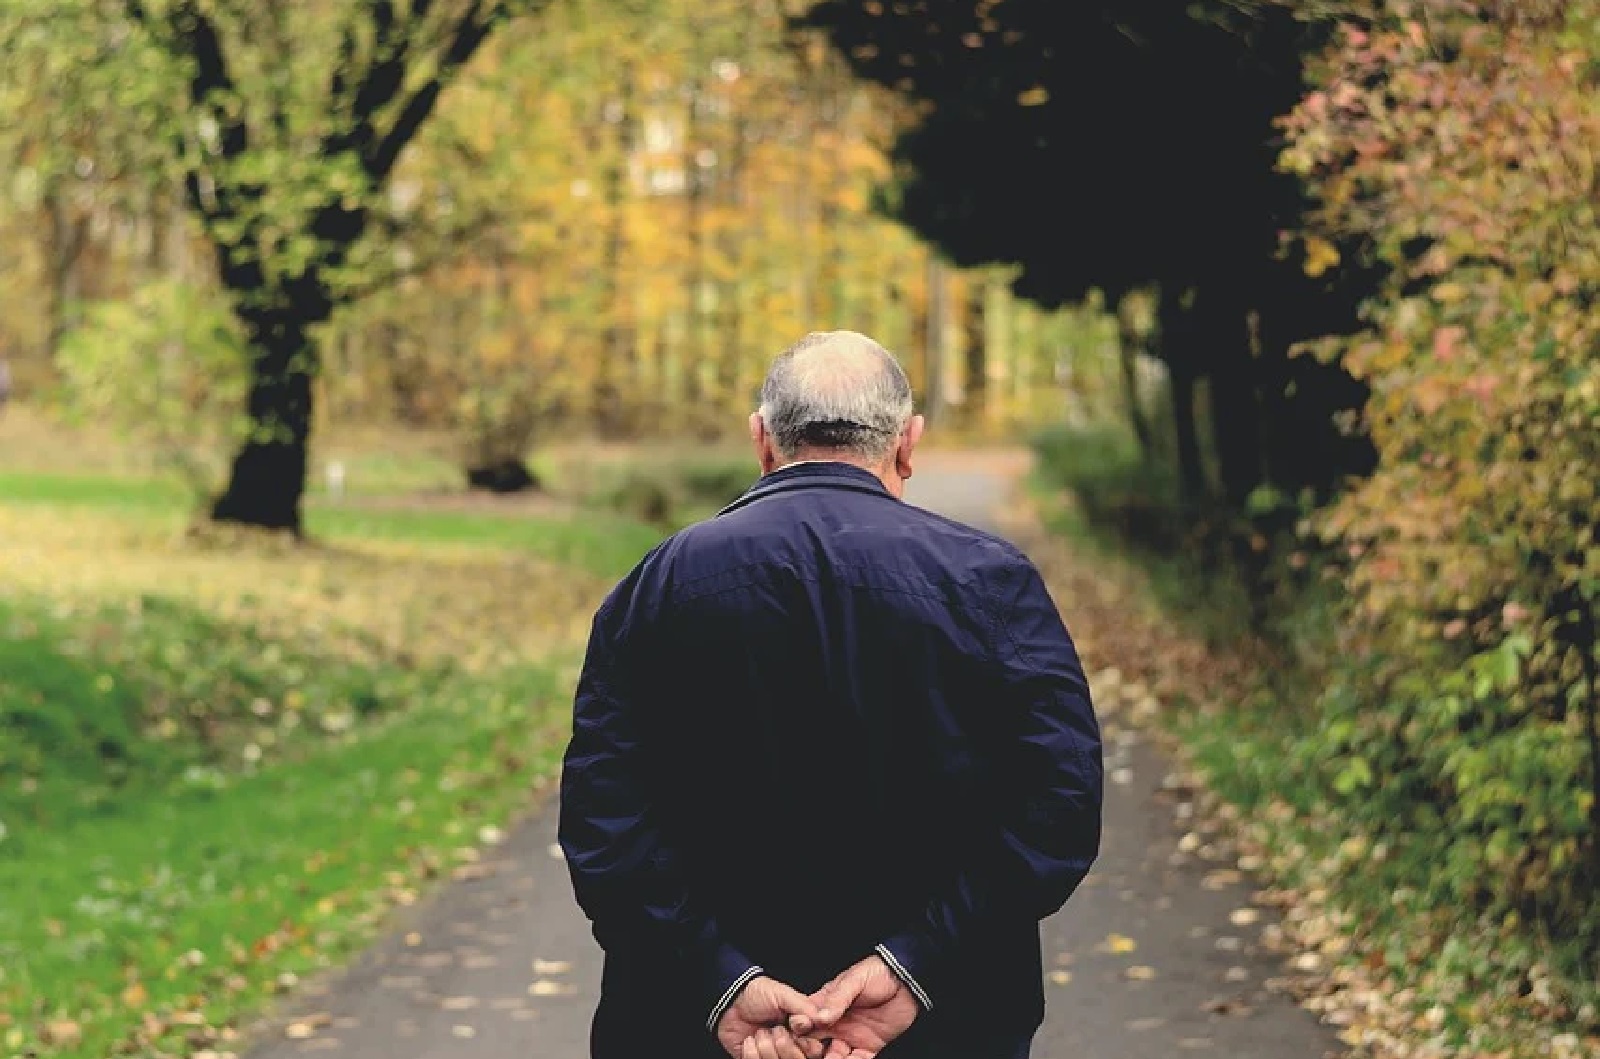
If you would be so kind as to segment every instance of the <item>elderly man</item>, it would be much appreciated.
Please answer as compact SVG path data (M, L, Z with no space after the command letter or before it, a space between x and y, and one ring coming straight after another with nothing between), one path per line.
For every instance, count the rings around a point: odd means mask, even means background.
M723 513L660 544L610 595L595 618L562 780L561 837L577 896L608 959L591 1041L594 1059L818 1059L1025 1057L1043 1013L1038 921L1063 905L1098 854L1102 778L1099 733L1078 657L1037 571L1015 548L997 538L901 502L923 426L902 369L880 345L856 333L811 334L776 359L750 425L763 477Z

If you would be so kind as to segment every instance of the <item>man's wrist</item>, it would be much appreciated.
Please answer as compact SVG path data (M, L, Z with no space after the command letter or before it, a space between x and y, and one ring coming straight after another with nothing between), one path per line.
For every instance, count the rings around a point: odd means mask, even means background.
M888 943L881 943L875 947L875 951L893 973L907 988L924 1012L931 1012L933 1005L932 999L922 985L907 967L904 961L893 951Z
M709 1033L715 1034L722 1019L727 1012L737 1001L740 994L750 983L764 974L764 969L757 965L751 965L732 981L713 1007L706 1024Z

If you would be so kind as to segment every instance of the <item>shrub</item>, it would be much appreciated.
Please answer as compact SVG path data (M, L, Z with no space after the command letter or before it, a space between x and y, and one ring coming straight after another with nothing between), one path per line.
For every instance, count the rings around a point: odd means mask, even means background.
M1549 938L1600 946L1594 894L1600 879L1600 720L1596 716L1596 610L1600 583L1600 314L1600 230L1594 223L1594 152L1600 138L1597 2L1384 0L1353 14L1314 74L1315 87L1291 119L1285 165L1305 177L1320 206L1307 239L1321 246L1366 244L1391 277L1369 308L1370 331L1317 345L1373 387L1366 418L1381 465L1319 520L1322 533L1349 557L1338 683L1323 701L1323 725L1307 755L1317 759L1336 796L1374 827L1433 844L1435 881L1456 907L1505 921L1540 922Z

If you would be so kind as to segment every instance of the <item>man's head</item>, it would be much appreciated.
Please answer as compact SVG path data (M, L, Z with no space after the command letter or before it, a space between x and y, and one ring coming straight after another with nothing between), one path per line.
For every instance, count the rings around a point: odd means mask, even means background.
M924 430L923 417L914 414L910 383L894 357L877 342L853 331L811 333L777 357L762 388L760 409L751 416L750 425L763 473L795 462L824 460L850 463L875 472L897 497L912 473L912 453Z

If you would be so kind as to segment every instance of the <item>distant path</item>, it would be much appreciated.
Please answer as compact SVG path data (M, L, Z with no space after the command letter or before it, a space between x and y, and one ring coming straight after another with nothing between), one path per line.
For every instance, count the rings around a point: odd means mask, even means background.
M1184 1054L1233 1059L1318 1059L1342 1051L1334 1037L1288 1000L1266 992L1263 983L1279 971L1278 960L1256 951L1255 929L1230 926L1229 913L1248 904L1249 889L1238 883L1207 889L1202 868L1169 865L1180 833L1160 790L1164 767L1158 754L1130 731L1108 724L1106 839L1100 862L1084 887L1044 928L1049 1010L1035 1059L1165 1059ZM320 994L304 996L268 1028L251 1059L295 1059L310 1054L363 1059L585 1059L600 957L572 900L564 866L552 849L555 824L551 805L485 858L483 877L456 882L397 925L394 933ZM1023 462L1014 454L932 454L912 483L909 500L976 524L994 527ZM1071 623L1072 601L1060 600Z

